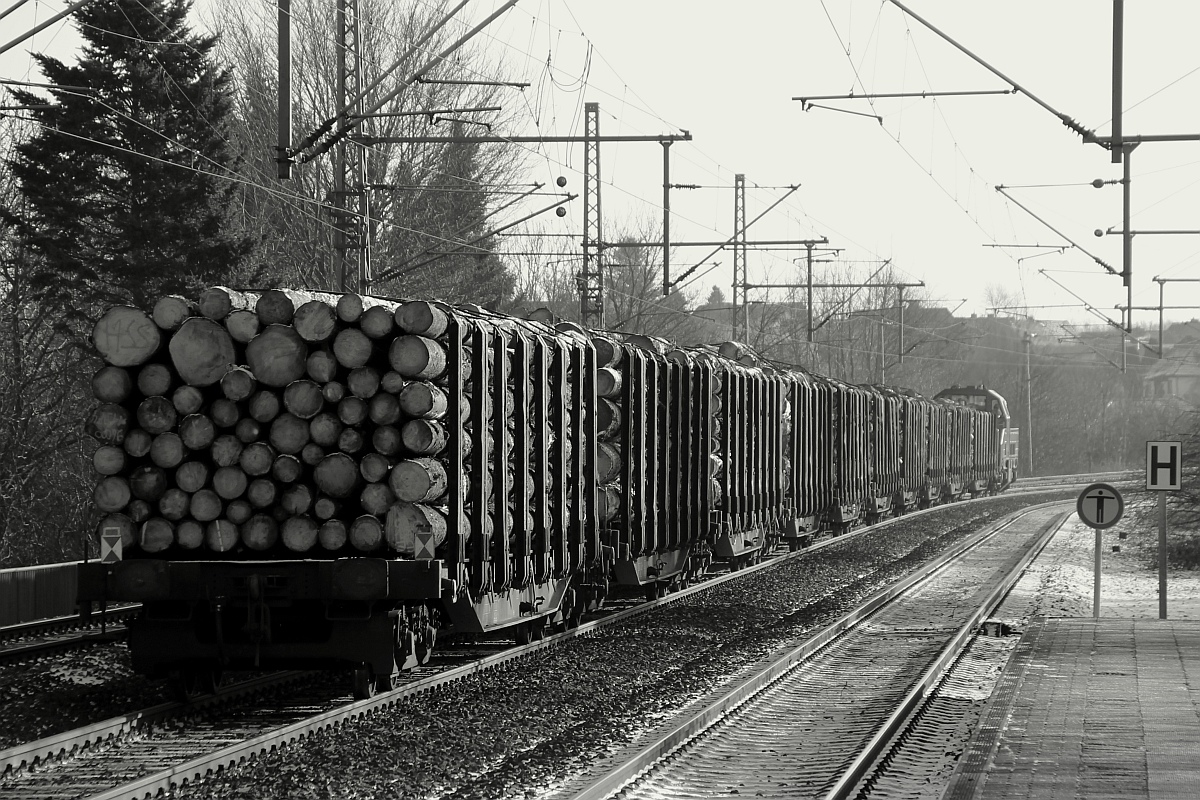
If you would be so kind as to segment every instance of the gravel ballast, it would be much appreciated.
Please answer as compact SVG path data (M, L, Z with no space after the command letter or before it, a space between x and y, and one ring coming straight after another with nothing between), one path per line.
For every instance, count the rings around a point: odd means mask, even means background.
M0 667L0 750L121 715L134 710L165 702L171 699L164 681L149 681L133 672L125 643L105 643Z
M641 733L664 722L689 703L779 647L829 623L875 591L937 556L944 548L1043 496L1000 499L898 522L715 587L618 626L583 637L405 701L364 721L321 734L176 792L179 797L278 798L310 797L499 798L541 796L599 757L633 741Z

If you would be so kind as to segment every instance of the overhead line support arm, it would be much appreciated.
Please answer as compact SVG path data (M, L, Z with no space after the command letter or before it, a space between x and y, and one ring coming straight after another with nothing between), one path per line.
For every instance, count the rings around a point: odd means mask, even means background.
M679 276L670 282L670 286L675 286L681 283L697 269L708 261L722 249L732 244L736 238L735 234L717 247L703 258ZM766 209L745 225L745 230L779 205L793 193L799 189L799 185L792 185L786 194L779 198ZM815 243L825 244L828 240L825 236Z
M1053 226L1006 191L1004 185L999 185L994 188L1016 205L1068 242L1074 247L1087 255L1111 274L1120 275L1121 273L1098 257L1087 250Z
M369 145L388 143L449 143L472 144L507 143L581 143L586 141L611 142L659 142L692 141L691 133L678 134L648 135L606 135L588 139L582 136L561 135L551 136L467 136L463 137L441 136L388 137L380 136L368 136L354 137L355 141Z
M887 0L927 28L1009 85L1015 90L1027 96L1041 107L1055 116L1067 127L1085 139L1090 136L1094 136L1094 132L1085 128L1066 114L1060 112L988 63L906 6L898 0Z
M950 96L970 96L993 95L1015 94L1018 90L1015 88L1004 90L931 91L913 92L881 93L833 95L817 95L792 97L792 101L801 101L803 106L808 106L815 100L895 99L904 98L928 98Z

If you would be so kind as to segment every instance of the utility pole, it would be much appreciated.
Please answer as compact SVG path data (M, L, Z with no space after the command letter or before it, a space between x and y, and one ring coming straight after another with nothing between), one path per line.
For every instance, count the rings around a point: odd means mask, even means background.
M1158 311L1159 320L1158 341L1158 350L1157 355L1160 361L1163 357L1164 349L1163 339L1164 333L1164 310L1198 310L1200 306L1192 305L1164 306L1164 283L1169 282L1200 282L1200 278L1162 278L1157 276L1151 280L1159 284L1160 297L1158 306L1135 306L1133 310L1146 311ZM1152 350L1148 344L1143 343L1139 339L1138 344ZM1118 310L1125 310L1124 306L1117 305Z
M670 292L669 272L670 260L670 159L669 159L671 140L665 140L661 142L663 149L663 228L662 259L663 281L662 292L663 296L668 296Z
M814 340L813 317L813 251L814 243L810 242L806 242L807 288L806 308L807 312L807 341L811 344Z
M1112 163L1120 163L1125 152L1123 141L1123 22L1124 0L1113 0L1113 41L1111 98L1112 116L1112 142L1111 153ZM1128 169L1125 176L1128 177ZM1125 227L1128 228L1128 220Z
M1133 306L1132 259L1132 252L1133 234L1130 227L1131 213L1131 155L1137 143L1120 146L1123 156L1123 250L1122 279L1127 291L1127 305ZM1126 318L1126 331L1132 333L1132 313ZM1113 0L1118 4L1123 0Z
M598 103L589 102L585 104L584 163L584 214L582 248L583 252L583 265L580 277L580 320L584 327L602 328L604 324L602 220L600 201L600 185L601 181L599 135L599 116Z
M1027 331L1024 336L1025 356L1026 407L1027 425L1026 438L1026 448L1028 452L1029 474L1031 478L1034 474L1032 405L1031 382L1031 346L1033 335Z
M942 38L1060 120L1066 126L1081 136L1084 143L1100 145L1110 151L1113 163L1124 163L1124 191L1123 216L1125 220L1122 279L1127 289L1128 305L1132 306L1132 234L1129 227L1130 184L1130 156L1135 147L1144 142L1169 142L1200 141L1200 133L1133 135L1126 135L1123 130L1123 42L1124 0L1113 0L1112 72L1112 135L1108 137L1099 136L1093 131L1085 128L1067 115L1060 112L980 58L897 0L888 0L908 15ZM1132 314L1123 323L1127 333L1132 333ZM1111 272L1115 271L1099 260L1092 257ZM1096 235L1103 235L1103 231L1097 230Z
M827 239L823 237L819 240L804 240L800 242L806 249L807 279L806 283L807 293L806 303L807 307L807 341L813 344L815 332L813 322L813 267L814 261L813 256L814 246L827 243ZM839 252L836 249L830 252Z
M337 270L339 289L344 292L364 290L370 278L370 223L369 198L366 189L366 150L359 144L344 136L334 147L334 185L332 195L335 249L337 253ZM362 115L362 72L360 0L338 0L336 17L338 50L337 107L346 108L352 116Z
M887 294L886 286L883 291L884 295L880 310L879 329L880 336L879 340L880 346L879 352L880 364L879 372L880 378L880 385L886 385L886 361L885 338L886 318L884 315L884 310L886 306Z
M356 142L365 145L388 143L458 143L462 144L563 143L583 143L585 148L584 177L583 269L577 276L577 284L580 294L580 322L586 327L604 327L604 306L603 253L610 245L602 239L600 144L622 142L657 142L664 145L678 141L692 141L691 133L652 135L621 135L601 136L598 103L588 101L585 105L585 135L522 136L411 136L407 137L375 136L354 137ZM670 242L654 242L655 246L669 247ZM664 153L664 170L668 169L669 161Z
M1163 357L1164 349L1163 336L1164 338L1164 287L1166 280L1156 276L1153 280L1159 284L1158 325L1158 357L1160 361Z
M1200 134L1180 134L1137 136L1123 136L1123 36L1124 0L1113 0L1112 103L1112 135L1106 138L1085 132L1084 141L1098 144L1111 150L1112 163L1123 163L1123 266L1121 274L1127 291L1127 305L1129 313L1125 323L1125 330L1132 334L1133 287L1132 282L1132 248L1134 232L1131 228L1131 154L1138 145L1145 141L1195 141L1200 139Z
M737 320L740 294L743 322L743 342L749 344L749 320L748 279L746 269L747 252L746 246L745 193L745 175L740 173L735 175L734 185L733 284L733 314L731 338L737 340Z
M1130 308L1122 312L1122 320L1124 324L1120 330L1121 338L1122 361L1121 368L1122 374L1127 373L1128 364L1127 355L1128 357L1127 339L1129 327L1125 320L1131 319L1132 313Z
M291 56L291 0L277 0L278 5L277 28L277 144L276 148L277 178L283 180L290 179L292 162L288 155L292 137L291 84L292 61Z
M336 106L340 109L313 129L297 147L291 147L291 0L278 0L278 64L277 174L280 179L290 179L292 163L305 163L334 149L333 187L327 199L332 210L337 281L343 291L365 291L372 280L371 251L371 216L367 182L366 139L350 135L404 88L422 80L429 70L448 61L449 57L516 4L517 0L505 0L484 20L400 81L398 86L368 109L365 95L401 64L393 64L366 88L362 52L362 9L360 0L337 0L335 43L337 49ZM405 59L416 53L432 37L466 4L466 0L421 35ZM85 0L68 11L91 1Z

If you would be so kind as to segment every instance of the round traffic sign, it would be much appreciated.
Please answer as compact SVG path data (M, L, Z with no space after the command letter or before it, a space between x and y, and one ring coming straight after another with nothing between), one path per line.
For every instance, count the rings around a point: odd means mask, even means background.
M1110 485L1102 483L1096 483L1085 488L1077 500L1077 512L1080 520L1089 526L1098 529L1108 528L1116 524L1123 516L1124 506L1123 499L1118 491Z

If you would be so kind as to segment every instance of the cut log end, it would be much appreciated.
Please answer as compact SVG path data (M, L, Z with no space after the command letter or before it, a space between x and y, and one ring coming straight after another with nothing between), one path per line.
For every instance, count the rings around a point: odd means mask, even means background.
M110 365L106 365L98 370L92 377L92 388L94 397L103 403L120 403L128 398L132 390L134 383L132 378L126 369Z
M280 531L280 537L285 547L292 552L303 553L312 549L317 543L319 531L319 525L313 518L306 516L294 516L288 518L284 521Z
M196 313L196 306L186 298L176 295L168 295L158 299L153 308L151 316L158 327L166 331L173 331L178 329L185 320Z
M276 324L268 326L246 346L246 360L251 371L261 384L272 387L283 387L305 375L309 353L307 345L292 327Z
M108 364L119 367L131 367L143 364L157 351L162 341L160 329L148 315L139 309L128 306L115 306L107 310L93 327L91 338L96 349Z
M171 338L168 348L175 370L183 381L189 385L203 387L216 384L237 361L233 340L226 329L218 323L202 317L194 317L186 320Z
M384 526L377 517L370 515L364 515L355 519L349 529L349 540L356 549L363 552L371 552L380 548L384 540Z

